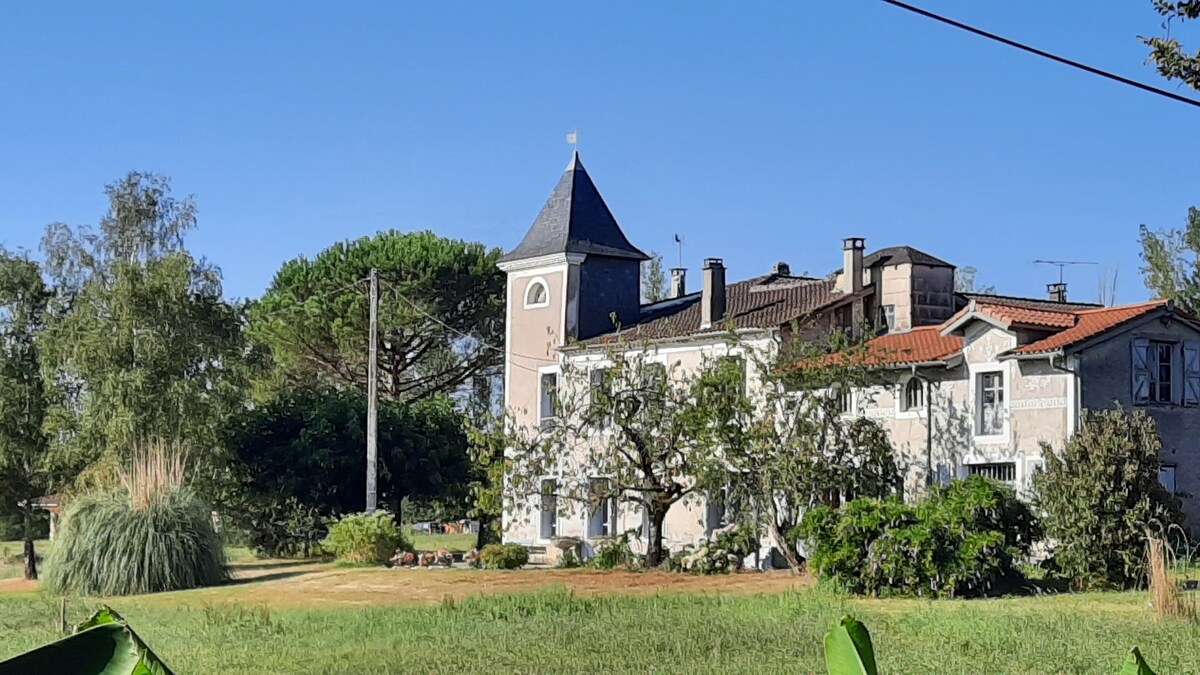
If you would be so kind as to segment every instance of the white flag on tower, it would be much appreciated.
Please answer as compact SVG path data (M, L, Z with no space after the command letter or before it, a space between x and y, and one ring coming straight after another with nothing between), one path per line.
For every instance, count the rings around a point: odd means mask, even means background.
M577 145L577 131L573 131L566 134L566 139L568 144Z

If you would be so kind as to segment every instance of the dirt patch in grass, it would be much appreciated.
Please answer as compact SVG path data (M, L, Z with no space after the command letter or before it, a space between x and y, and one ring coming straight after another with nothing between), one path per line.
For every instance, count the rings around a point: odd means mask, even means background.
M465 569L415 569L341 568L327 564L305 564L239 570L235 565L234 583L228 586L145 597L145 601L190 604L225 602L266 605L273 607L368 606L403 604L433 604L448 598L460 599L477 595L491 595L558 587L567 588L580 595L648 595L665 592L741 595L778 592L811 584L811 577L783 572L747 573L706 577L660 572L641 572L574 570L543 570L489 571Z

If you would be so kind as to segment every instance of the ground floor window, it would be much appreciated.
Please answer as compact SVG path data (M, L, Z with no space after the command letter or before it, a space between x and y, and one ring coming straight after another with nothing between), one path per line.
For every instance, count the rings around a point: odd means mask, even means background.
M1175 473L1176 469L1175 465L1161 465L1159 471L1159 481L1173 496L1176 491L1176 480Z
M989 463L971 464L967 465L967 472L968 476L980 475L986 478L1002 482L1013 483L1016 479L1016 466L1014 462L1003 462L1001 463Z
M591 484L592 499L589 506L588 535L594 537L614 536L615 532L616 500L609 495L611 485L606 479L592 479Z
M540 536L544 539L549 539L557 536L558 513L556 493L557 485L554 479L544 479L541 485L540 516Z

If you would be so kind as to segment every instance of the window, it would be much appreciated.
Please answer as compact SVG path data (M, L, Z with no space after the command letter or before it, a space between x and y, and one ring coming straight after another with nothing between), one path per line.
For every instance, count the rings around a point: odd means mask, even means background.
M880 328L886 329L887 333L895 329L895 307L891 304L879 306L879 315L877 319Z
M556 492L557 486L555 479L546 479L541 482L540 519L540 536L544 539L549 539L557 536L558 530L558 516Z
M544 280L537 278L530 282L526 289L524 306L527 308L534 308L549 306L549 293L547 284Z
M1173 374L1175 343L1136 338L1133 342L1132 366L1133 378L1133 396L1135 403L1174 403Z
M969 476L979 475L989 479L1002 482L1013 483L1016 479L1016 465L1012 462L1006 462L1004 463L993 463L971 464L967 466L967 472Z
M924 382L914 376L905 383L902 394L902 410L907 411L919 411L925 407L925 389Z
M737 522L741 512L741 506L738 500L733 497L728 486L723 489L706 497L706 532L710 533L715 530Z
M1174 495L1176 491L1176 484L1175 473L1176 469L1175 465L1161 465L1159 471L1159 481L1170 494Z
M834 404L834 411L839 414L846 415L853 413L853 393L851 389L844 385L835 385L831 391L830 394Z
M539 414L539 420L543 422L557 418L558 414L557 405L557 393L558 377L557 373L542 373L540 381Z
M976 435L994 435L1003 433L1005 410L1003 372L989 372L978 374L977 395L978 407Z
M610 495L611 483L604 479L590 479L590 490L592 498L589 508L588 536L595 537L613 536L615 532L616 500Z

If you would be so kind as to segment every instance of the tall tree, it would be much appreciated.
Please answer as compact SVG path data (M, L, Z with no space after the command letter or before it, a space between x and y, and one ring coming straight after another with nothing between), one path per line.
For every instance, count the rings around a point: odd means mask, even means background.
M996 293L994 285L983 285L979 284L979 272L975 267L969 266L964 266L956 270L955 275L955 292L970 293L992 294Z
M765 519L765 528L793 569L800 568L796 529L806 509L817 504L836 506L843 500L861 497L883 497L894 493L901 480L887 432L871 419L846 417L850 396L867 396L868 386L877 382L879 375L862 343L837 330L826 337L780 344L768 354L745 348L741 360L723 359L704 371L698 384L699 411L708 417L696 430L720 451L709 456L718 460L702 467L698 482L711 487L723 486L728 499L745 504L757 504ZM745 360L755 364L756 380L753 387L746 386Z
M106 187L110 207L96 230L57 223L48 226L42 245L48 271L59 293L42 342L43 367L54 388L54 400L46 425L53 439L62 439L81 464L126 456L133 447L153 437L191 446L196 459L210 459L220 421L241 394L242 385L230 380L231 369L244 356L240 311L223 300L220 271L203 259L192 256L184 245L185 235L197 225L195 200L171 197L169 178L134 172Z
M1165 37L1151 37L1139 36L1140 40L1151 48L1149 59L1155 63L1160 74L1171 81L1177 79L1195 90L1200 90L1200 52L1193 54L1186 53L1180 42L1169 34L1170 23L1174 21L1182 22L1200 18L1200 3L1195 0L1152 0L1155 10L1165 18L1163 28L1169 32Z
M668 294L668 287L662 257L658 252L651 252L650 259L642 263L641 272L641 285L643 302L647 304L658 302L666 298Z
M670 507L704 489L695 479L701 467L711 463L707 440L693 432L705 403L696 393L699 374L658 362L656 353L646 345L616 345L607 354L608 365L602 370L586 370L571 362L564 364L553 395L556 419L531 427L510 419L505 426L508 468L505 506L513 513L533 499L543 498L545 476L557 477L552 495L564 509L607 501L636 505L647 522L647 566L657 566L664 560L663 522Z
M0 492L5 499L4 510L17 508L23 521L24 557L24 575L26 579L37 579L36 555L33 535L34 501L46 495L52 484L48 437L44 429L47 401L40 369L38 342L51 294L44 281L39 265L24 255L15 255L0 249Z
M1194 313L1200 308L1200 209L1190 206L1184 229L1154 232L1143 224L1140 229L1143 265L1141 269L1147 287L1159 297L1172 300L1183 310Z
M391 231L330 247L311 259L303 257L285 263L262 299L251 308L250 334L269 349L275 364L275 386L329 386L367 391L369 297L365 280L373 267L380 270L379 359L379 393L385 400L408 401L450 392L501 362L504 331L504 275L495 267L501 251L478 244L444 238L429 232L403 233Z

